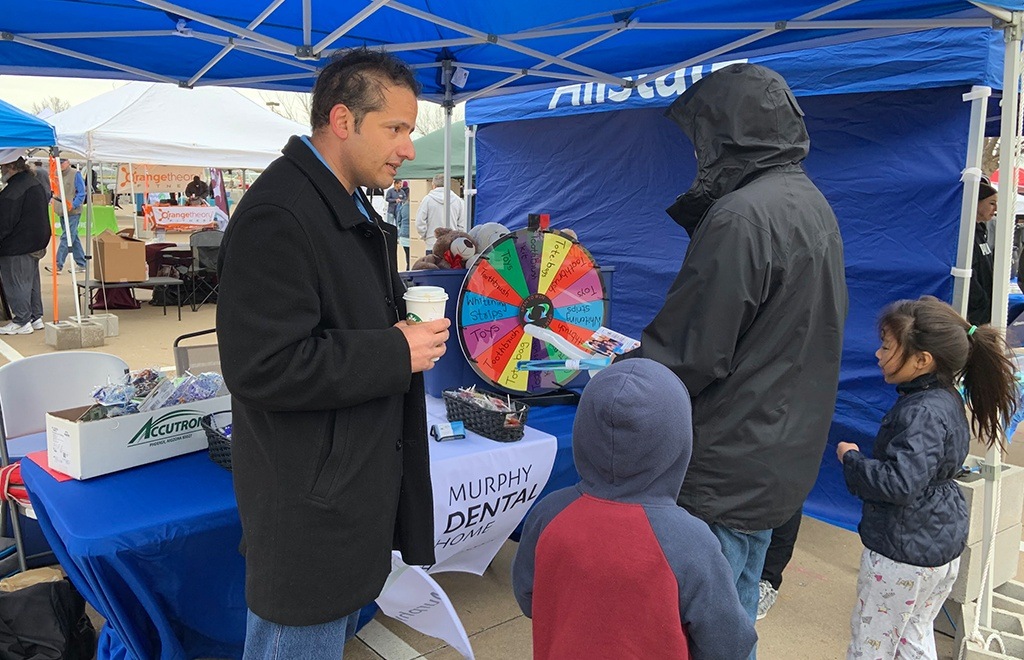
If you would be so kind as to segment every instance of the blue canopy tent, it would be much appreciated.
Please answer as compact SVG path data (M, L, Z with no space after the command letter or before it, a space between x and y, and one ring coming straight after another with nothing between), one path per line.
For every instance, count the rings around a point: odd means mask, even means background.
M1003 42L1001 143L1016 144L1021 39L1024 28L1024 0L870 0L780 0L761 4L735 0L665 0L628 7L619 0L571 0L559 3L536 0L468 0L447 3L428 0L177 0L108 0L100 4L66 0L39 0L0 15L0 74L71 76L163 81L185 86L228 85L308 92L320 66L333 53L357 46L381 47L396 53L415 68L425 99L440 102L450 111L454 103L516 92L529 92L559 84L580 84L577 102L585 107L603 93L605 100L647 99L686 84L674 73L725 59L762 59L796 50L945 27L994 29ZM969 84L998 78L987 67L984 79L941 78L906 92L900 85L846 89L821 76L827 95L811 96L801 90L808 115L843 119L810 123L817 150L806 165L828 196L870 181L876 187L835 203L847 227L865 242L851 261L853 295L865 300L855 288L912 287L916 296L927 290L948 295L949 284L940 282L939 270L949 268L951 221L937 211L958 206L960 195L949 177L981 151L961 140L969 111L957 95ZM486 147L562 179L559 213L610 213L616 220L617 253L631 255L616 283L616 308L656 309L659 295L649 283L620 294L634 267L657 272L661 247L643 235L662 231L662 217L645 217L640 209L663 208L691 177L682 136L658 128L659 144L633 126L633 117L654 128L661 108L640 108L629 112L557 116L542 120L564 129L571 141L545 129L552 139L539 151L523 122L494 123ZM915 157L937 169L890 201L907 235L897 237L881 220L846 212L873 202L886 183L906 180L902 170L879 159L877 145L898 134ZM534 195L529 206L500 176L516 174L482 154L480 169L489 186L481 186L482 220L520 217L545 199ZM859 434L885 402L883 395L853 385L875 377L862 361L844 366L844 409L859 418L848 426ZM560 156L581 151L606 167L593 169L592 180L603 183L602 198L616 198L616 208L602 208L572 193L565 178L577 163ZM623 187L617 143L643 143L651 162L630 162L664 187ZM1006 185L1000 193L995 269L1008 275L1014 190ZM905 252L923 255L913 274L868 256L907 241ZM863 337L878 310L865 307L851 313L850 338ZM684 246L680 236L666 237L674 267ZM1003 149L999 169L1012 178L1013 150ZM875 50L875 71L886 72L892 54ZM977 177L966 179L964 201L977 194ZM941 68L941 58L923 55L922 69ZM997 277L993 299L1005 299L1007 283ZM497 200L505 193L519 207L500 211ZM992 323L1004 327L1006 310L995 308ZM847 356L863 356L869 346L849 345ZM572 90L551 107L572 103ZM592 241L599 231L587 227L583 239ZM536 181L532 171L514 185ZM640 313L622 329L637 328ZM809 69L799 89L817 75ZM913 79L911 68L899 75ZM633 72L631 79L613 72Z
M43 120L37 118L5 102L0 99L0 148L16 148L49 147L56 144L56 139L53 127Z
M334 53L356 46L382 47L400 55L416 69L425 97L449 108L458 101L551 85L552 81L591 82L637 90L667 72L706 62L727 53L790 50L819 44L856 40L886 32L951 27L1019 26L1024 0L993 0L983 4L968 0L781 0L761 4L731 0L665 0L628 5L618 0L594 0L554 3L541 0L436 2L425 0L242 0L214 3L203 0L112 0L98 4L67 0L39 0L0 16L0 74L53 75L163 81L190 87L198 85L228 85L308 92L321 63ZM612 72L646 69L645 79L625 80ZM1019 33L1007 42L1007 50L1019 49Z
M896 392L880 378L873 353L877 346L876 317L886 302L928 294L950 301L953 288L950 267L955 263L960 223L961 171L966 160L970 106L960 98L973 84L998 87L1001 35L990 30L941 30L750 58L780 72L789 81L805 110L812 148L805 167L835 209L844 239L850 301L837 410L817 483L804 512L840 526L855 528L860 516L860 502L848 494L834 451L835 442L846 440L869 447L883 413L892 405ZM656 313L683 257L689 239L664 211L692 182L696 168L692 146L663 111L691 81L709 72L713 66L696 66L664 78L641 94L577 84L474 101L467 105L467 121L478 125L478 222L498 221L512 228L523 227L528 213L549 212L554 226L573 228L598 261L615 267L612 314L615 329L636 337Z

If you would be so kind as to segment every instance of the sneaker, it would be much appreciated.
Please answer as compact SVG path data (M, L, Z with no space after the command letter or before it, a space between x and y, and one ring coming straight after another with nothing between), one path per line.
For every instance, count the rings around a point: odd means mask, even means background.
M32 329L36 331L44 330L44 323L41 317L32 321L31 324Z
M45 265L44 268L45 272L53 274L54 270L50 265ZM57 268L55 272L60 273L63 269L61 268Z
M762 579L759 583L759 598L756 619L760 620L764 618L777 600L778 594L778 590L774 589L769 582Z
M29 334L33 333L33 328L31 323L27 323L23 325L19 325L13 322L12 322L0 327L0 334L6 335Z
M85 274L85 268L81 266L73 265L69 266L67 272L70 273Z

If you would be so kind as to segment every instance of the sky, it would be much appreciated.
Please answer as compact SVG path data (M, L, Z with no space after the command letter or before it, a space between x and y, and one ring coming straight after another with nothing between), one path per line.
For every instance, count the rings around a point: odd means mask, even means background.
M126 81L117 81L106 79L47 77L26 76L0 75L0 99L31 113L33 105L53 96L57 96L75 105L123 85ZM263 104L266 100L289 94L277 92L263 92L247 89L240 89L242 93Z
M127 83L108 79L73 78L0 75L0 99L31 113L35 104L39 104L53 96L57 96L74 106ZM240 92L258 103L265 104L269 101L280 103L277 110L280 114L289 115L281 106L288 106L293 114L292 119L308 124L303 112L299 94L288 92L272 92L242 88L238 88ZM420 101L420 114L438 115L432 122L424 121L424 126L440 127L440 107L430 102ZM464 103L455 108L455 121L464 118ZM421 135L424 131L417 130L413 137Z

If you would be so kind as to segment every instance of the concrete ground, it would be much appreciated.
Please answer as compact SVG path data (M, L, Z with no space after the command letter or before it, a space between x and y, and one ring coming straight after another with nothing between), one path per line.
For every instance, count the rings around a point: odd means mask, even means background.
M849 635L849 616L854 603L856 578L862 546L856 534L807 518L803 523L794 556L785 573L785 581L776 604L767 617L758 623L760 659L819 660L844 658ZM483 576L455 573L434 576L450 597L462 619L477 658L481 660L505 660L531 657L531 623L519 611L510 589L510 564L517 545L509 540ZM119 320L119 336L108 338L105 346L94 350L118 354L133 368L173 365L172 343L178 335L214 327L216 307L210 304L194 313L185 307L180 323L173 308L164 317L161 309L144 303L141 310L114 310ZM461 656L441 641L427 637L381 614L346 647L345 660L411 660L415 658L453 660ZM0 363L53 350L44 343L42 331L31 335L0 338ZM58 301L62 318L74 313L71 274L58 275ZM43 272L42 287L46 320L51 320L52 278ZM941 659L955 658L952 639L936 635ZM1024 437L1020 433L1007 462L1024 464ZM1024 578L1024 561L1018 565L1018 579ZM413 252L422 254L422 244L414 242ZM139 299L148 300L150 293L139 290ZM118 218L124 226L130 226L129 216ZM167 240L188 242L183 234ZM271 313L287 314L287 310L267 310Z

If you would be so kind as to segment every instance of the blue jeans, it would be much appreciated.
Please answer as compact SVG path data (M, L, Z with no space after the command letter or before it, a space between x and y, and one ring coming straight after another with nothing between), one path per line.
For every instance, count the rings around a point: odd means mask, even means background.
M68 218L72 240L72 251L74 262L79 267L84 269L86 265L85 253L83 249L78 231L81 215L70 215ZM59 240L59 244L57 254L57 266L58 270L62 269L68 253L67 237L62 235ZM62 230L64 229L62 218L61 223Z
M748 533L739 531L717 524L711 524L710 528L720 542L723 554L732 569L740 602L752 622L756 620L756 615L759 596L759 583L772 533L771 529ZM756 659L756 645L750 656L750 660Z
M349 615L328 623L306 626L287 626L271 622L261 618L250 610L247 614L247 624L243 660L342 660L344 644L355 635L360 613L359 609Z

